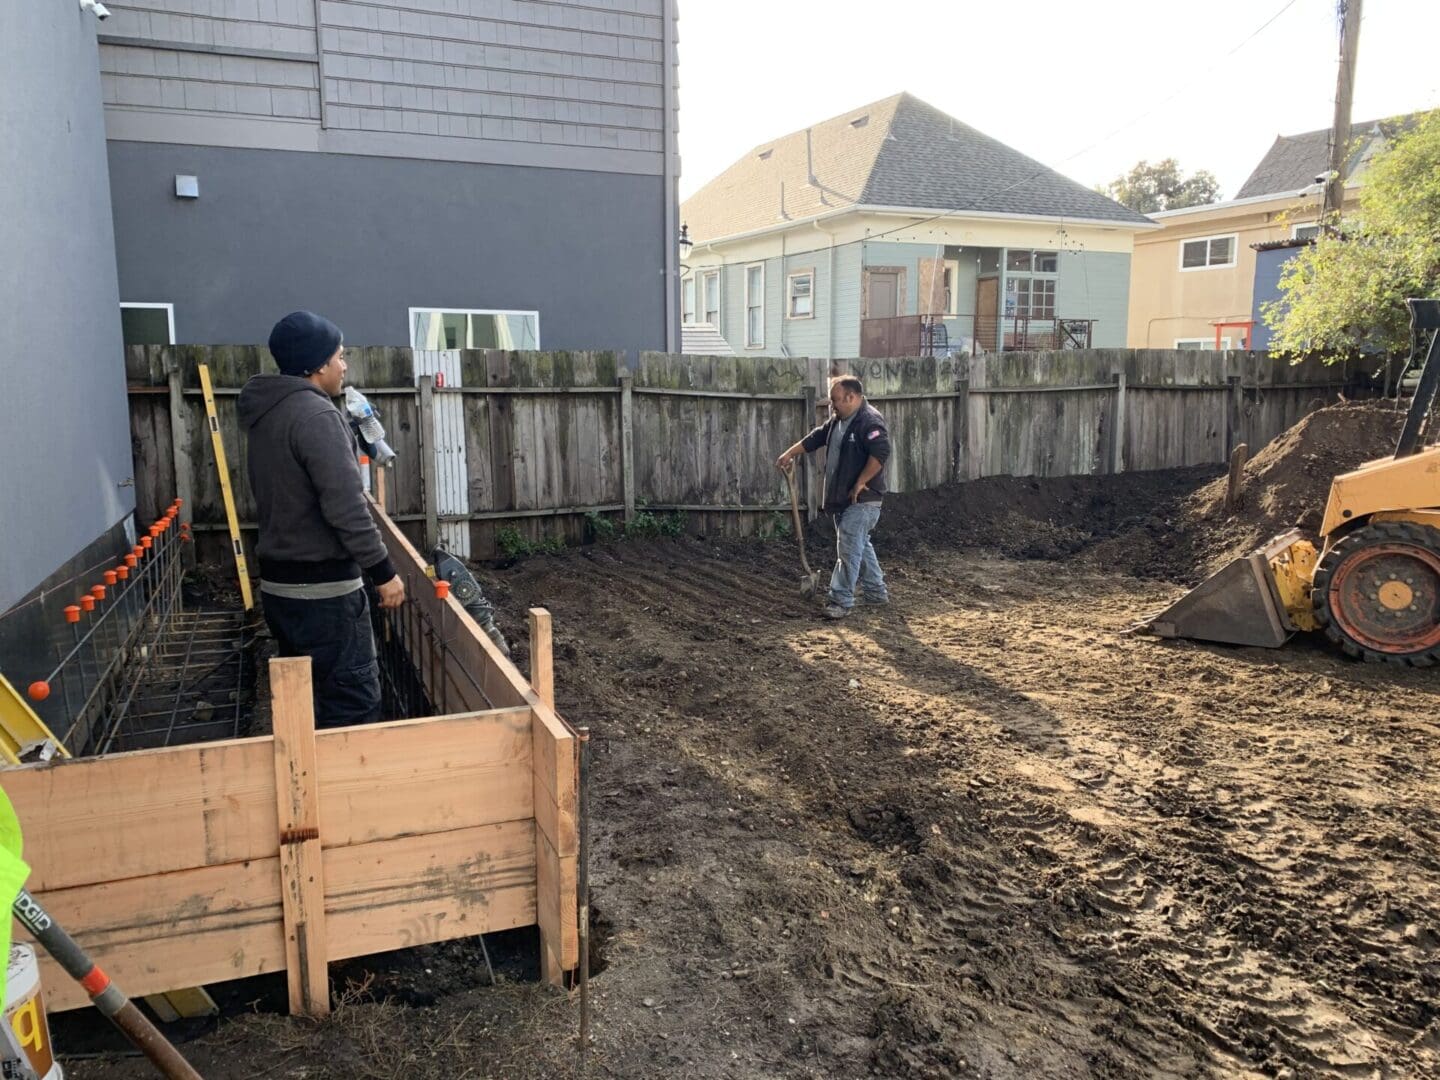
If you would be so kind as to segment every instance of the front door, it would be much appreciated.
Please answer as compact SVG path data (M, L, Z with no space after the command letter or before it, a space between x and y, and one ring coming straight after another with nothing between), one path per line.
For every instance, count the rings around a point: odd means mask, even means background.
M977 348L991 353L997 350L999 287L999 277L980 278L977 285L976 313L975 317L974 336Z
M872 271L868 272L867 318L893 318L899 314L898 294L899 274L892 271Z

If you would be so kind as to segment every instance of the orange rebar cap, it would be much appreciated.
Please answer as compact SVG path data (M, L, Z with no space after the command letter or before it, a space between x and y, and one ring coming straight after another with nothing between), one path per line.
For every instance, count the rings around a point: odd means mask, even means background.
M148 531L149 537L154 538L158 536L161 530L159 523L151 525Z
M90 595L85 595L80 598L80 606L85 612L93 611L95 607L95 598Z
M118 577L117 571L112 569L104 572L102 576L105 586L113 586L116 584Z
M184 502L183 498L176 498L171 505L177 509L183 506Z
M443 580L436 580L434 583L435 596L440 599L444 599L448 597L450 592L450 582Z
M51 689L47 681L41 680L36 680L30 684L27 691L30 698L35 701L44 701L49 697Z
M167 509L165 516L168 519L174 519L178 514L178 507L173 505Z
M153 547L153 539L151 536L148 536L140 538L140 547L147 550Z
M106 596L106 589L105 585L97 584L91 588L91 595L97 600L104 600Z
M64 612L65 618L68 623L78 623L81 615L81 610L79 605L70 605L63 608Z
M139 557L133 552L124 556L124 562L127 569L138 566Z
M117 578L122 581L127 580L129 575L129 566L123 563L116 567L114 572Z

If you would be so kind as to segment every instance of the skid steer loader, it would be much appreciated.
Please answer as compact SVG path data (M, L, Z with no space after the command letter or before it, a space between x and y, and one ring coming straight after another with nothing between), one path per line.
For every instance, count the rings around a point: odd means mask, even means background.
M1440 445L1426 447L1426 433L1440 380L1440 299L1408 300L1412 333L1412 360L1421 353L1425 337L1430 337L1420 378L1393 457L1370 462L1334 478L1320 531L1320 551L1294 529L1226 566L1142 626L1158 636L1277 648L1298 631L1321 631L1349 655L1369 661L1428 666L1440 662Z

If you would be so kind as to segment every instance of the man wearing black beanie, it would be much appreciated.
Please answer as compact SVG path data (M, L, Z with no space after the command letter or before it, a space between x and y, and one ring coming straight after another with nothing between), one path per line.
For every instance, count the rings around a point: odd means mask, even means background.
M341 331L329 320L304 310L285 316L273 329L268 343L281 374L254 376L244 386L238 401L239 416L248 433L247 467L258 510L260 587L264 615L283 656L311 656L317 727L334 727L381 720L379 673L364 576L376 589L382 609L402 605L406 594L366 502L352 434L332 399L342 394L346 369Z

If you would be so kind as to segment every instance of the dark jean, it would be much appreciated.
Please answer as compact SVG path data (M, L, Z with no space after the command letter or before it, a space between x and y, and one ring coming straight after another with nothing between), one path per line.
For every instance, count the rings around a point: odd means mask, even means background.
M316 728L329 728L375 722L381 720L381 696L377 656L366 590L362 588L343 596L323 599L298 599L261 593L264 616L278 644L280 656L310 656Z

